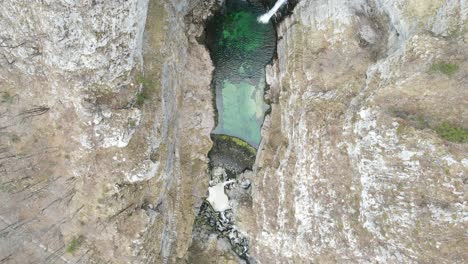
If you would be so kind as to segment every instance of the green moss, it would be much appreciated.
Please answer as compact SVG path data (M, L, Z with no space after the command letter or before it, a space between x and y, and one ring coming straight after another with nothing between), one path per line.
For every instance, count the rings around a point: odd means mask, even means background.
M454 30L453 30L449 33L448 37L453 38L455 38L462 37L468 33L468 28L458 28Z
M457 70L458 72L459 66L456 64L444 62L433 63L430 69L431 72L437 72L442 73L449 76L453 75Z
M389 217L387 213L385 211L382 216L382 219L383 223L387 223L389 219Z
M8 192L9 190L9 189L6 184L0 183L0 192Z
M436 131L439 136L448 141L460 143L467 143L468 141L468 131L461 127L456 126L448 122L444 122L435 128Z
M71 240L66 249L66 252L72 254L77 251L80 247L82 243L82 237L80 236L81 237L76 237Z
M150 98L149 93L148 94L147 89L144 89L136 95L136 103L138 107L139 107L143 106L144 102L148 99Z
M136 81L140 84L144 85L142 86L151 87L153 85L152 81L149 79L148 79L141 75L140 75L136 77Z
M256 155L256 149L247 143L247 142L240 139L236 137L224 135L220 135L219 139L226 141L230 141L234 143L238 146L246 150L253 155Z
M343 222L340 220L338 220L337 223L337 228L339 232L343 232L344 228Z
M134 127L136 126L136 121L132 119L128 121L129 126L133 128Z
M414 119L415 123L415 127L419 129L424 129L428 127L429 127L429 125L427 121L423 117L418 115Z
M445 166L444 171L446 175L450 175L450 170L447 166L446 168Z
M1 102L4 103L11 103L13 100L14 96L11 95L7 92L3 92L1 98Z
M220 134L212 134L211 137L213 141L213 147L209 153L210 163L211 167L221 167L225 168L229 178L235 178L240 173L247 169L251 170L255 162L256 156L256 149L247 142L241 139L232 136Z
M402 136L405 133L406 129L406 125L402 123L400 123L396 131L396 132L398 136Z

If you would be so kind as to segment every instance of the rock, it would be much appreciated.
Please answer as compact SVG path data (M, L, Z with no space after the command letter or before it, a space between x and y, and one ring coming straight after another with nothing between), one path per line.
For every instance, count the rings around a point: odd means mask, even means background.
M0 126L2 130L0 142L5 155L18 158L2 159L0 183L1 211L0 229L17 222L20 226L0 241L0 258L10 262L103 263L178 263L189 247L193 222L208 187L208 153L212 143L209 135L214 125L210 85L213 67L207 50L195 40L203 31L202 23L209 13L213 1L185 0L176 1L144 0L116 1L41 1L5 0L0 4ZM202 2L204 9L194 15L191 11ZM152 210L147 204L156 204Z
M231 209L216 213L205 200L210 181L208 152L213 148L210 134L214 125L211 85L213 67L207 49L198 43L203 37L203 22L211 13L210 8L224 1L178 0L79 1L61 0L50 1L2 0L0 7L0 211L0 259L13 263L247 263L390 263L465 263L466 203L464 193L468 169L468 144L451 141L439 131L448 124L462 130L468 129L466 76L468 67L466 37L466 2L453 0L337 0L287 1L296 4L290 17L283 17L278 27L278 56L267 69L266 79L271 88L264 97L272 104L271 114L265 119L258 153L237 140L221 141L214 149L222 155L215 163L228 166L228 172L215 169L212 186L238 175L239 183L224 190L231 203ZM235 159L224 159L227 147L238 153Z
M460 15L465 6L459 1L359 1L318 1L299 1L292 15L278 25L278 57L268 69L267 80L271 87L268 97L273 104L271 113L266 121L252 179L252 211L241 210L240 231L245 231L252 242L249 254L257 263L324 263L347 262L353 263L392 262L419 263L423 262L454 263L462 261L465 248L458 242L463 240L463 213L465 209L463 184L466 180L467 168L461 164L468 151L468 144L450 143L438 137L435 129L444 119L466 129L467 91L466 87L467 63L467 45L461 29L466 23L466 15ZM459 69L451 76L431 71L431 65L440 61L458 65Z
M251 184L250 179L249 181L248 179L244 181L240 184L242 188L246 189L250 188Z
M231 181L221 182L211 187L209 187L209 195L207 199L208 202L210 203L214 210L221 213L228 209L230 209L229 202L227 195L226 195L224 190L226 185L227 185L236 181L233 180L229 180Z

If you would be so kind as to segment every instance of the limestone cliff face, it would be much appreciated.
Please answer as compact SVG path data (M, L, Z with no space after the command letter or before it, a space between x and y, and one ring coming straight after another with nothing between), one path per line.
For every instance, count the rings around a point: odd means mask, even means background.
M196 209L207 190L207 153L211 147L209 135L214 122L210 87L212 66L207 51L194 39L202 34L202 24L215 0L131 0L127 1L69 0L42 1L2 0L0 8L0 262L13 263L181 263L189 246ZM252 180L252 203L236 207L237 226L250 240L250 255L257 263L422 263L463 263L464 259L466 219L465 184L468 173L467 143L451 143L436 133L443 124L468 129L467 51L466 34L468 8L465 0L303 0L298 2L293 14L279 25L278 59L267 70L271 89L267 95L272 104L271 114L265 122L261 144Z
M174 262L185 253L191 238L191 227L200 198L207 191L207 153L211 147L209 135L213 125L210 85L212 67L208 52L194 40L201 32L201 23L208 13L212 2L151 0L111 1L7 1L0 3L0 201L0 259L9 263L74 263L79 260L85 263L140 263L159 263Z
M293 14L279 25L278 58L268 70L268 81L271 86L268 96L273 103L271 115L265 122L262 141L252 184L253 206L238 213L240 227L251 239L251 255L259 263L460 263L464 258L466 219L465 184L468 173L467 143L451 143L438 136L436 130L445 122L467 129L468 92L467 87L467 45L466 40L467 10L466 1L365 0L331 1L326 0L304 1L298 3ZM451 64L455 71L442 73L436 65Z

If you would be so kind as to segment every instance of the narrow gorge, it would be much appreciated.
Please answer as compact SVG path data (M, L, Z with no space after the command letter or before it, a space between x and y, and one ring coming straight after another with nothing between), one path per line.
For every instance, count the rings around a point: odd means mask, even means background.
M210 179L209 196L202 206L195 223L189 262L196 263L207 261L213 255L217 255L216 251L229 255L229 244L236 255L245 261L249 261L249 244L246 237L236 229L235 216L236 208L231 208L232 204L251 204L250 190L250 180L244 175L252 170L256 155L261 139L261 129L268 106L264 101L266 86L266 78L265 68L272 60L276 45L276 35L272 23L259 24L257 20L264 11L264 6L258 1L226 1L206 24L206 44L209 50L215 67L212 84L215 98L216 119L216 126L211 135L214 145L209 154L210 162ZM217 247L213 248L213 244L225 244L221 248ZM225 194L225 188L228 188L228 195Z
M0 264L29 263L383 263L466 263L467 234L468 114L468 4L464 0L46 0L2 0L0 6Z

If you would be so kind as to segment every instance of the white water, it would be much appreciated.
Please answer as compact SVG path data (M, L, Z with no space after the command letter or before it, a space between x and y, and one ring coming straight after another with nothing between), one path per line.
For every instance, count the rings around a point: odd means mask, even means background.
M222 212L230 208L228 196L225 193L224 189L225 185L230 184L235 182L234 180L230 180L225 182L221 182L214 186L210 187L209 188L209 196L207 200L211 205L215 211Z
M278 0L275 4L273 8L268 12L261 16L257 19L259 23L267 24L272 16L276 14L276 12L288 1L286 0Z

